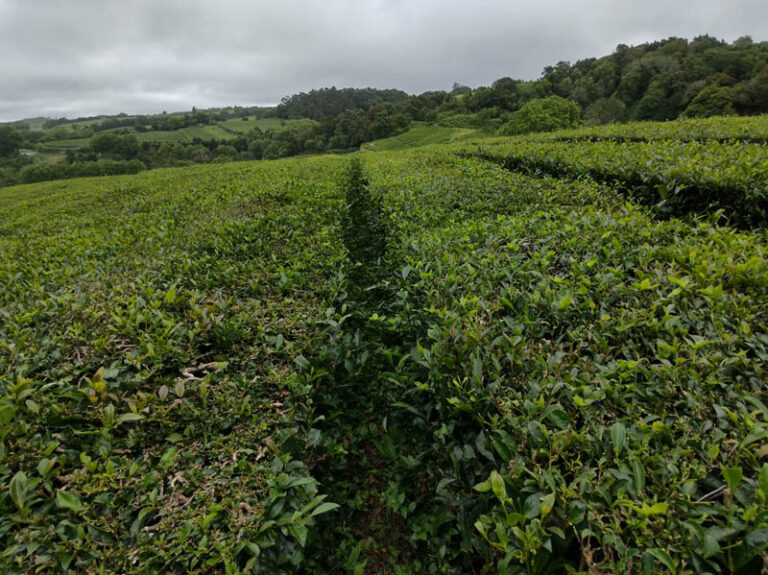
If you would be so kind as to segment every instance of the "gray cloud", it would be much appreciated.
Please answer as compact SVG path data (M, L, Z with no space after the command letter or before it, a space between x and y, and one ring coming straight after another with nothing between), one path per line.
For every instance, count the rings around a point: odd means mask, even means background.
M618 43L633 44L674 36L691 37L707 33L730 41L748 33L756 40L768 40L768 4L762 0L539 0L535 2L515 0L323 0L218 0L0 0L0 121L37 115L72 116L119 112L144 113L236 104L247 105L276 103L284 95L326 86L395 87L411 93L448 88L456 81L472 86L487 84L502 76L527 79L537 78L544 66L564 61L609 54Z

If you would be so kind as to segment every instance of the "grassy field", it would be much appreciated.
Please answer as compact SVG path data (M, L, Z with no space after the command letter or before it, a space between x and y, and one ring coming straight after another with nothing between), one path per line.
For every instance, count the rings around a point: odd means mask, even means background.
M61 150L85 148L89 146L90 138L77 138L73 139L65 139L46 142L43 144L44 148L51 150Z
M360 148L366 151L396 151L416 147L457 141L479 136L479 131L471 128L454 128L414 122L406 132L392 137L363 144Z
M158 170L130 176L52 182L0 189L0 570L4 573L586 573L761 573L768 548L768 277L763 148L759 143L742 146L724 161L722 139L699 136L695 147L660 139L654 154L597 130L584 142L543 142L552 136L454 141L467 134L421 126L399 145L435 139L449 144L361 154L365 178L347 176L348 158L331 156ZM355 241L373 228L382 251L354 261ZM717 131L744 132L740 119L731 119ZM628 185L637 165L654 177ZM723 209L728 192L741 198Z
M277 118L254 118L252 117L245 121L241 119L232 119L219 122L220 125L229 130L244 134L249 132L255 128L265 131L270 128L274 128L283 124L284 120Z
M230 120L216 124L201 126L192 126L178 130L170 131L150 131L133 133L140 142L172 142L187 143L196 138L206 141L213 140L230 140L248 132L255 127L265 130L269 128L281 125L283 121L276 119L252 119L246 122L239 120ZM61 150L83 148L89 145L89 138L81 138L79 139L69 139L46 142L45 147L52 150ZM116 131L121 129L109 130Z
M192 126L178 130L157 132L151 131L135 134L139 142L191 142L195 137L205 141L212 140L227 140L235 138L237 134L233 134L221 128L220 126L214 124L203 126Z

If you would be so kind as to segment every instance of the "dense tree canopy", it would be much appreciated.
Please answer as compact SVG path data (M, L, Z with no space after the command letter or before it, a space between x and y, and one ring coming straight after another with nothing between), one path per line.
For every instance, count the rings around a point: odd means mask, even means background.
M112 132L96 134L90 141L90 147L93 152L105 158L127 160L134 159L138 155L139 149L139 145L136 137L132 135L118 135Z
M16 130L8 126L0 126L0 158L5 158L13 156L17 153L22 144L23 139L20 133Z
M394 89L380 90L369 88L362 89L350 88L338 89L333 87L320 89L285 97L277 108L277 116L281 118L307 118L318 120L334 117L351 110L361 110L366 111L378 104L386 103L403 104L408 98L408 94L402 91Z
M619 45L614 53L603 58L582 60L573 65L563 62L545 69L541 79L536 81L552 94L568 98L587 108L601 101L598 110L592 110L592 121L625 119L630 120L665 120L675 118L692 106L685 114L691 116L730 113L752 114L768 111L768 42L755 43L746 36L730 44L708 36L700 36L691 41L676 38L630 47ZM626 109L626 115L620 112L618 104L612 104L609 113L605 99L620 100Z

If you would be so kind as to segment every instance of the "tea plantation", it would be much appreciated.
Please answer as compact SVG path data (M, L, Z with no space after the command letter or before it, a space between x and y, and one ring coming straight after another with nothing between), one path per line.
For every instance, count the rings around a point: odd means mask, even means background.
M641 124L365 153L357 160L328 156L159 170L128 176L51 182L0 189L0 573L665 573L759 574L768 567L768 202L768 117Z

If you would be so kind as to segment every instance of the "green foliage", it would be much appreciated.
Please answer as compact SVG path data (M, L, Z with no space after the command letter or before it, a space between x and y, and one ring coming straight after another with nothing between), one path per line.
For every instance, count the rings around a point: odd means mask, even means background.
M131 134L122 136L112 133L100 133L91 138L90 143L91 150L101 156L112 159L121 160L130 160L137 157L139 150L139 146L137 138Z
M0 158L4 158L14 156L22 145L23 139L20 133L10 126L0 125Z
M449 142L476 137L480 135L478 129L449 127L432 124L426 124L415 122L407 131L392 137L363 144L362 149L369 151L395 151L422 146Z
M673 122L636 122L620 125L610 125L563 131L550 134L541 134L534 137L538 141L564 141L568 142L581 141L646 142L653 142L661 140L670 140L680 142L711 142L715 141L728 142L737 142L768 143L768 115L741 118L713 117L702 119L686 119Z
M304 464L291 453L304 442L302 399L307 391L293 384L290 375L307 332L306 317L315 314L326 296L318 265L342 252L333 242L339 204L333 175L339 163L331 158L318 163L258 164L236 170L226 167L164 171L99 180L47 183L2 190L0 203L0 433L0 572L14 573L83 571L124 572L294 572L302 557L307 534L321 514L334 512Z
M584 120L586 125L599 125L625 121L627 114L626 106L622 101L616 98L602 98L589 105L584 111Z
M740 234L704 223L657 222L596 184L501 174L474 164L475 193L451 215L433 207L428 227L420 220L407 226L416 236L405 245L410 292L422 294L420 308L429 310L427 335L412 353L426 371L403 378L413 388L408 404L423 421L432 421L433 440L447 456L441 466L433 460L435 480L447 482L453 509L463 509L496 569L533 573L564 572L557 559L615 572L651 572L664 566L694 565L697 572L728 568L727 548L748 536L759 541L767 508L754 482L761 469L757 447L746 435L762 436L766 424L762 408L752 408L752 397L764 397L764 329L746 320L765 314L765 246L760 234ZM409 192L396 195L404 214L416 212L415 205L450 206L457 196L439 199L458 183L448 180L439 187L419 189L426 196L416 201ZM745 451L717 451L723 437L737 438ZM721 497L727 480L737 497ZM738 479L740 472L753 478L750 486ZM465 487L474 476L474 498ZM482 549L474 539L463 548ZM758 555L750 548L745 564ZM707 537L721 537L708 547ZM721 323L736 313L740 319Z
M162 130L162 129L147 131L135 134L139 142L169 142L184 143L188 144L203 141L207 142L212 140L227 142L236 138L237 134L227 130L216 124L210 125L195 125L175 130Z
M658 211L628 200L622 179L580 177L595 169L622 177L641 172L663 189L695 179L701 191L714 182L752 202L764 185L763 145L731 142L765 133L759 119L717 119L619 127L365 155L348 162L333 157L163 170L109 179L38 184L0 190L0 572L9 573L105 572L274 573L400 572L405 573L756 573L768 548L768 414L765 383L768 379L768 272L765 231L722 226L710 218L658 218ZM498 160L512 157L531 162L529 173L502 169ZM570 171L545 175L545 151Z
M135 159L128 161L103 160L94 162L78 162L70 164L65 162L55 164L37 163L28 165L21 169L18 175L18 183L30 183L62 179L129 174L135 174L147 168L140 160Z
M308 118L319 121L330 118L334 118L346 112L358 110L367 111L379 104L394 103L402 103L408 98L407 94L399 90L381 90L370 88L361 89L349 88L338 89L334 87L312 90L308 93L301 93L283 98L276 111L279 118Z
M347 256L353 267L353 273L361 281L374 281L379 275L379 270L387 250L387 229L384 212L382 208L381 199L370 191L368 180L364 172L362 161L358 156L350 161L345 173L342 186L345 200L345 204L341 219L342 240Z
M768 64L766 64L748 81L742 82L734 87L734 104L738 111L743 114L763 114L768 113Z
M14 185L18 182L18 174L16 169L9 167L0 167L0 188L7 186Z
M221 144L217 147L215 151L217 158L230 160L235 158L239 155L237 149L230 145Z
M284 121L277 118L244 117L239 119L234 119L222 121L217 124L221 127L231 131L243 134L247 134L255 129L262 131L279 126Z
M576 103L557 96L551 96L537 100L533 100L525 105L519 110L513 113L510 119L499 131L499 135L511 135L524 134L532 132L545 132L575 127L580 124L580 108Z
M397 271L390 279L399 297L373 311L363 325L352 320L341 304L326 320L329 332L323 340L324 361L313 363L313 372L324 369L339 389L322 415L362 413L324 428L329 448L348 454L325 476L325 484L356 495L344 504L350 528L328 524L338 535L310 546L310 560L333 572L354 555L357 569L377 561L376 551L355 538L355 525L366 523L377 540L390 539L390 568L415 571L569 572L582 566L614 572L655 572L661 569L715 572L759 562L767 505L757 485L766 420L752 399L764 396L765 331L760 320L765 313L765 245L760 233L739 233L704 222L655 221L646 210L624 202L616 192L591 182L512 174L477 160L449 158L434 151L382 158L369 163L369 178L388 185L387 203L398 232L387 257ZM351 393L351 381L365 382L371 392L363 399ZM748 540L743 560L731 560L728 549ZM369 518L383 504L386 529ZM745 450L716 449L727 437ZM738 496L723 495L729 481ZM370 478L361 494L359 477Z
M699 92L684 111L683 115L686 117L704 117L728 115L734 114L733 101L733 88L726 86L720 86L715 85L706 87Z
M591 177L597 181L616 186L637 201L654 205L661 215L676 215L699 214L723 210L733 223L743 226L763 226L768 216L768 165L763 161L765 150L763 145L738 142L694 141L682 143L675 141L649 142L596 141L580 142L577 147L568 142L555 142L530 138L510 142L498 141L483 148L481 155L499 162L507 168L533 174L540 172L571 178ZM467 152L475 155L477 150Z

